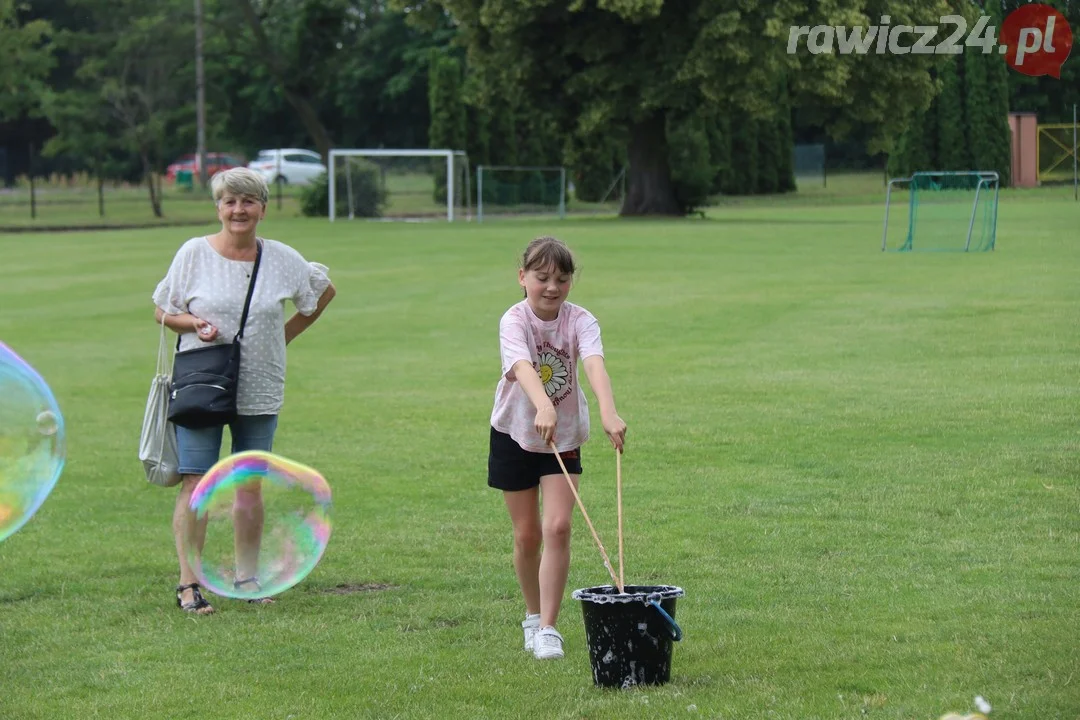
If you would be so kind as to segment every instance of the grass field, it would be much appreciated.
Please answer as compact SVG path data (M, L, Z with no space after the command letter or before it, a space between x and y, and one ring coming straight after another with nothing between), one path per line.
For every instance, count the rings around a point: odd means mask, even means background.
M0 546L0 718L787 718L937 718L949 710L969 712L978 693L994 704L993 718L1080 718L1080 383L1079 205L1066 192L1003 192L995 253L880 253L882 206L870 194L735 202L711 210L705 220L504 222L487 225L340 223L271 216L260 229L330 267L339 295L322 319L290 348L288 391L275 450L321 470L335 490L334 531L326 557L308 578L267 608L216 598L217 615L196 619L175 608L176 565L169 524L175 492L146 485L135 454L157 341L150 295L180 243L203 228L0 236L0 337L48 378L67 419L69 447L66 472L36 518ZM522 606L510 562L510 527L500 496L485 486L487 422L499 369L497 323L504 309L521 298L515 275L516 256L533 235L554 232L576 249L581 269L571 298L599 317L619 411L630 426L624 473L627 582L681 585L677 616L686 636L675 647L670 684L619 692L593 688L579 605L568 591L608 581L581 514L575 513L574 557L560 625L568 649L564 661L540 664L519 647ZM616 544L615 466L594 411L594 435L584 452L583 500L609 552Z

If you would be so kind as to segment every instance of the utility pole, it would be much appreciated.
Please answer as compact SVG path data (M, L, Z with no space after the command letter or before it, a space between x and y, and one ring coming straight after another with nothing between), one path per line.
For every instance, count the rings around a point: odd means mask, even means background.
M195 14L195 50L197 134L196 165L200 185L204 190L207 184L206 145L205 94L205 75L203 59L203 0L194 0Z

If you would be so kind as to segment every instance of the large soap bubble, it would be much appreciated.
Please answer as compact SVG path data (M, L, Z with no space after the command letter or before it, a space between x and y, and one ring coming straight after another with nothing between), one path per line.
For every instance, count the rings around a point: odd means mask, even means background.
M20 529L33 516L55 486L64 466L66 450L63 418L52 392L42 377L10 348L0 341L0 542Z
M213 466L194 489L189 506L196 515L196 528L205 522L205 542L200 545L197 538L190 538L186 545L190 565L203 586L215 594L231 598L252 599L271 597L299 583L316 566L327 546L331 531L331 491L325 479L314 469L267 452L249 451L228 456Z

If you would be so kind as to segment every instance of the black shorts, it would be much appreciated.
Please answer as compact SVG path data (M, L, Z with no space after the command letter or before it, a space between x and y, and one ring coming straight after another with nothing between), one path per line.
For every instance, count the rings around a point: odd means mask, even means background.
M533 452L525 450L507 434L498 431L492 427L490 433L490 442L488 466L488 486L505 491L519 491L537 487L543 475L562 475L562 471L554 454ZM580 448L559 453L569 474L579 476L582 472Z

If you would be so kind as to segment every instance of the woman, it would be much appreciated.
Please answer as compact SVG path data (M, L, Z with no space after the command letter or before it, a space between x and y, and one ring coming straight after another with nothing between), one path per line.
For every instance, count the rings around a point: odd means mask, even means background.
M264 178L248 168L235 168L216 173L210 183L222 230L212 235L190 239L177 251L167 275L153 292L156 319L180 334L180 351L232 341L238 330L252 271L260 245L262 253L244 334L237 402L238 416L230 425L233 453L252 450L270 451L284 397L286 345L313 324L336 294L323 265L307 262L297 251L282 243L256 237L257 226L266 213L269 191ZM198 524L188 506L193 489L220 457L223 425L198 430L176 427L182 481L173 516L173 529L180 568L176 599L181 610L206 615L215 611L203 594L188 561L186 549L189 542L202 544L206 531L205 521ZM237 587L246 590L258 589L257 564L263 524L263 505L258 486L238 491L234 509ZM298 312L285 321L285 300L291 300Z

